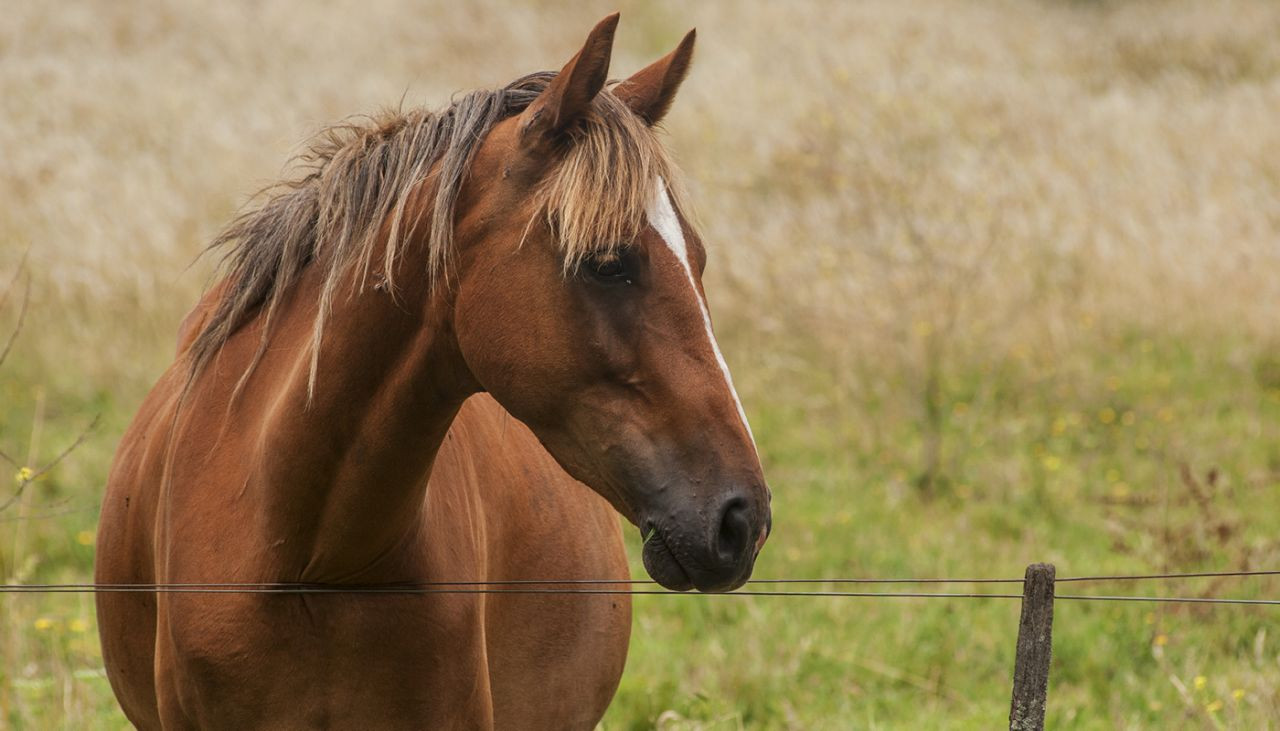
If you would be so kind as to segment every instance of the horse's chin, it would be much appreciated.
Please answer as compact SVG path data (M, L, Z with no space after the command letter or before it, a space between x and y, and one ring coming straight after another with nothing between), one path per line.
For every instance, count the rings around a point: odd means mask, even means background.
M651 578L664 588L675 591L687 591L694 588L694 584L685 570L674 556L664 539L658 535L653 535L644 545L642 553L643 563Z

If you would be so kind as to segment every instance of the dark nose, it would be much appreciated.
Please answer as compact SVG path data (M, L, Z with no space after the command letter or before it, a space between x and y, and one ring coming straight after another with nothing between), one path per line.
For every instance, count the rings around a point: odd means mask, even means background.
M722 564L731 566L739 563L747 552L753 548L754 540L751 515L747 500L741 496L734 496L727 499L721 508L716 542L718 557Z

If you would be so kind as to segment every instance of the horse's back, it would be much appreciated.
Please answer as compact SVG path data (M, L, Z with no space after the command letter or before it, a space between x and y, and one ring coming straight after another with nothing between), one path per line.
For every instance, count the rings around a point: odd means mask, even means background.
M439 523L449 520L451 496L461 484L477 493L484 511L485 575L495 581L629 579L618 514L593 491L567 476L526 427L485 394L466 401L438 455L428 491L428 537ZM487 595L485 632L495 724L500 729L593 728L610 702L621 676L629 642L631 609L628 595L509 593Z

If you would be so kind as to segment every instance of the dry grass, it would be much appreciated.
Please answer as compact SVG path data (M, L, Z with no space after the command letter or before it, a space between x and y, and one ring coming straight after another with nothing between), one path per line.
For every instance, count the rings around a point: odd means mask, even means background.
M1271 306L1280 302L1280 178L1279 9L1263 4L1140 3L1120 6L997 2L967 5L807 3L744 9L734 3L626 8L614 69L624 73L669 46L688 24L703 29L695 72L669 124L672 143L694 182L707 237L717 251L712 274L722 319L793 328L799 316L861 355L928 327L961 327L966 344L986 350L1029 337L1059 342L1085 321L1124 320L1184 328L1227 326L1270 335ZM204 282L183 270L251 190L274 177L294 145L326 121L396 102L438 104L455 90L500 84L532 68L555 66L604 7L509 8L502 4L363 3L315 12L290 3L200 5L185 3L48 6L28 1L10 9L0 37L6 61L0 93L8 102L0 134L0 192L6 201L0 267L31 245L45 300L103 312L160 311L173 320ZM110 333L84 320L73 333L93 341Z
M623 74L667 48L689 24L703 29L695 71L670 122L672 144L695 183L701 217L716 255L710 276L724 328L743 323L765 335L802 327L842 353L842 364L874 355L900 361L916 333L941 331L963 348L990 353L1037 341L1065 349L1083 325L1124 321L1186 330L1231 328L1270 338L1273 306L1280 303L1280 130L1277 126L1280 10L1261 2L1210 8L1194 2L1108 5L995 2L966 5L815 3L743 8L733 3L626 8L614 69ZM102 354L94 367L145 381L155 372L157 333L104 328L92 316L150 318L168 331L205 281L184 269L249 193L276 176L289 151L324 122L396 102L438 104L454 91L501 83L533 68L555 66L604 8L376 2L313 11L296 4L63 4L24 2L10 8L0 34L3 55L0 192L7 204L0 226L0 267L7 267L30 245L44 308L89 314L59 319L40 351L52 358L69 346Z
M691 5L623 3L614 74L626 74L670 49L690 25L699 27L698 58L667 125L712 253L707 286L728 355L753 415L775 420L775 475L825 474L834 451L871 455L842 475L860 481L882 469L885 495L897 501L900 472L930 495L983 496L1015 499L989 485L1050 482L1077 467L1082 501L1095 477L1114 467L1082 436L1075 452L1057 448L1056 415L1136 412L1175 435L1163 457L1133 462L1136 479L1177 481L1177 463L1240 459L1237 484L1273 488L1280 470L1269 413L1248 411L1255 393L1280 393L1280 124L1280 5L1264 2L811 2L747 4L718 0ZM358 3L18 2L0 24L0 279L29 251L35 287L19 357L0 370L0 447L33 451L76 433L96 410L104 412L104 436L62 468L63 497L94 500L116 434L169 356L177 323L206 281L208 264L187 265L253 190L274 179L295 145L328 121L398 103L438 105L456 91L501 84L531 70L558 67L613 2L454 3L371 0ZM16 605L9 600L3 663L67 688L45 712L7 676L0 712L36 726L111 724L102 678L89 678L95 651L78 631L57 642L25 628L48 613L69 628L87 609L73 604ZM1139 696L1121 697L1067 673L1063 702L1100 725L1280 723L1274 691L1250 687L1251 710L1169 717ZM9 578L27 570L77 576L91 557L74 536L92 527L92 514L15 529L0 523L0 568ZM1097 531L1130 539L1114 553L1149 565L1177 549L1147 520L1119 519L1099 512ZM720 706L668 708L624 700L617 723L678 727L745 718ZM907 672L866 661L851 702L880 695L876 682L944 687L928 666ZM1218 432L1160 420L1162 402L1210 412L1239 407L1250 413ZM1275 546L1257 535L1223 548L1210 535L1192 562L1225 556L1272 557ZM1142 391L1152 402L1117 403L1135 374L1190 379L1183 392ZM1029 547L1025 537L1001 545L997 519L961 511L992 557ZM790 408L840 438L808 445L787 440ZM784 705L746 725L814 726L823 713ZM664 686L642 647L624 693ZM972 709L939 690L919 710L973 720ZM868 557L855 566L912 567L929 546L915 541L898 564ZM1188 708L1207 702L1165 653L1159 673L1181 673ZM831 550L809 533L786 543L774 550ZM1212 638L1202 657L1231 657L1231 638ZM982 443L1033 456L982 460ZM1227 509L1234 531L1247 535L1251 513ZM867 712L864 726L895 725L905 718ZM885 619L903 642L920 640L916 632ZM776 563L821 572L849 564ZM708 671L692 667L685 679L696 686ZM1010 398L1030 410L1011 421ZM659 618L649 634L679 627ZM0 310L0 333L13 318Z

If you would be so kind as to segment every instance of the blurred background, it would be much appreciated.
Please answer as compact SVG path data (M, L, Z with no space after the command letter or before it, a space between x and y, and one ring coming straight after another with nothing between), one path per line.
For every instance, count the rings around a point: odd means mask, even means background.
M0 577L9 582L87 580L99 501L114 445L146 391L171 360L176 329L214 269L196 255L253 191L279 177L288 155L326 122L396 104L442 107L456 91L501 85L526 72L560 67L600 16L622 9L612 73L620 78L670 50L689 27L699 28L696 64L664 126L686 174L710 257L706 286L723 348L741 389L774 491L775 528L756 577L1019 576L1029 561L1054 561L1060 575L1280 568L1280 3L1258 2L601 2L62 2L8 1L0 20L0 295L0 348L26 314L0 376L0 485ZM1018 607L1013 601L640 597L628 670L604 729L992 728L1006 722ZM1074 603L1058 605L1048 724L1055 728L1268 728L1280 726L1280 645L1274 608ZM0 596L0 727L125 728L101 668L91 596ZM1095 590L1276 598L1280 580L1200 580ZM98 417L98 424L66 459L34 481L28 480Z

